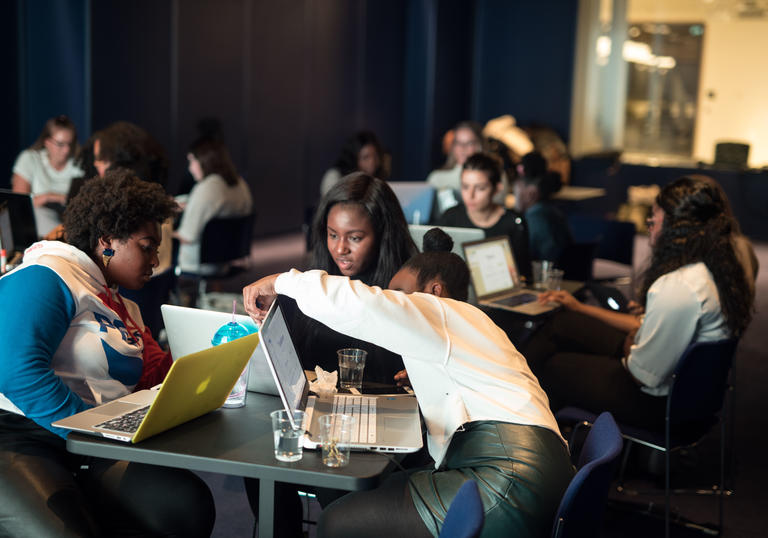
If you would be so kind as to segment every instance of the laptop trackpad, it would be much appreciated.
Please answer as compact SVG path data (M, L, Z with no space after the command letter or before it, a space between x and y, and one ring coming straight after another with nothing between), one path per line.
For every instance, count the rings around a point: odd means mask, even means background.
M111 416L119 415L124 413L129 412L144 406L146 404L131 403L117 400L92 409L93 413Z

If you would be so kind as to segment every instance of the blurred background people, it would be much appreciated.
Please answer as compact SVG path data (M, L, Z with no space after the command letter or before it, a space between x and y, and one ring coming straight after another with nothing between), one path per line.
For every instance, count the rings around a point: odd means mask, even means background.
M27 149L21 152L15 161L11 183L13 192L32 194L38 235L44 236L61 223L61 216L72 180L81 176L83 172L74 162L74 157L77 150L77 132L74 124L65 114L50 119L46 122L37 140Z
M386 157L379 139L372 131L359 131L347 139L333 167L326 171L321 181L320 192L322 197L346 175L356 171L360 171L372 176L385 180L389 178L389 168L386 161Z

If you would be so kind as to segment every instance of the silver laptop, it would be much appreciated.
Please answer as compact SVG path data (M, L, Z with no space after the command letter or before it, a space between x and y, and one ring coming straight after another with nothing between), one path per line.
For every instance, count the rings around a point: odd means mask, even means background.
M258 343L259 334L253 334L219 346L181 357L174 362L159 390L149 389L130 394L106 404L89 409L53 423L53 426L70 429L117 440L135 443L193 419L221 407L232 389Z
M484 231L478 228L448 227L442 226L418 225L413 224L409 225L409 233L421 252L423 247L423 238L427 231L436 227L442 230L453 239L453 245L452 252L459 255L463 260L465 255L462 246L463 243L475 241L483 239L485 235Z
M232 320L232 313L227 313L165 304L160 306L172 355L174 358L179 357L211 347L211 341L218 328ZM254 351L249 363L250 365L247 387L249 391L273 395L278 394L273 377L264 357L263 349L260 344ZM235 315L235 321L242 324L254 333L259 330L250 317L243 315Z
M540 315L558 308L558 303L538 303L539 293L521 286L518 272L511 247L507 236L499 236L466 243L463 246L472 282L479 304L511 311L531 316Z
M307 432L302 443L307 448L317 448L319 437L318 418L323 415L335 412L358 414L357 429L353 434L352 449L357 450L371 450L406 453L415 452L422 447L421 425L416 397L407 395L385 396L353 395L336 395L334 400L309 396L308 382L290 334L278 300L275 300L261 327L261 342L284 406L291 417L294 410L305 411L305 428Z

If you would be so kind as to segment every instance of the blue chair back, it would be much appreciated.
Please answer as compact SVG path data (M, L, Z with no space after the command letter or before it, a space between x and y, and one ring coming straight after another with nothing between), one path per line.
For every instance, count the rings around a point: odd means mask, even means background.
M698 342L690 345L679 360L675 370L668 400L668 414L673 436L672 445L686 444L694 441L709 430L717 420L717 416L723 405L728 383L728 374L731 367L738 341L734 339L709 342Z
M448 510L438 538L476 538L481 532L484 522L484 510L476 482L468 479L459 489Z
M623 444L621 433L611 413L605 412L598 416L587 437L579 458L579 469L564 494L557 512L552 534L553 538L586 537L599 535L604 511L609 489Z

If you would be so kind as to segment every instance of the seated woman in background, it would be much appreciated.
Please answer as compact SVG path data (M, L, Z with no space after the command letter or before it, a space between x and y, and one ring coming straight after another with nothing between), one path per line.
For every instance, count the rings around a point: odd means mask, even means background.
M595 412L610 411L618 421L641 427L663 428L666 400L671 376L683 352L691 343L739 337L750 323L753 301L744 271L734 251L731 240L734 225L721 190L708 181L693 177L682 177L665 186L658 195L649 220L649 229L652 257L641 288L643 316L635 316L580 303L564 290L544 293L539 300L560 302L565 308L542 327L523 352L550 398L553 410L572 405Z
M60 214L66 201L72 179L81 176L83 172L73 163L77 147L77 135L75 125L67 116L62 115L50 119L46 122L37 140L30 147L19 154L13 167L12 188L14 192L32 194L39 236L44 236L61 222Z
M376 489L348 494L328 506L320 516L317 531L319 537L437 537L448 506L463 483L470 478L477 481L484 509L483 536L539 537L549 535L558 504L574 473L568 451L549 408L546 396L523 358L506 336L482 311L464 302L437 296L452 278L442 271L449 266L466 264L457 256L445 252L417 254L392 280L389 286L416 294L365 286L362 282L317 271L285 273L264 278L244 288L244 305L255 321L261 321L276 293L294 298L304 313L351 338L363 340L401 354L427 427L427 445L435 466L408 472L395 473ZM429 277L436 263L443 264L436 277Z
M16 536L92 536L145 535L209 536L215 516L212 497L203 481L190 472L141 464L81 457L67 452L65 439L69 431L51 426L52 422L163 381L172 360L153 340L135 304L119 296L117 286L138 289L148 282L157 260L161 222L173 214L177 206L160 185L144 182L125 171L114 171L101 180L88 182L68 205L64 222L67 243L47 241L37 243L26 250L22 265L0 279L0 302L6 306L0 313L0 343L4 349L0 363L0 534Z
M515 209L524 215L528 229L531 258L537 260L550 260L559 262L563 253L573 242L572 233L566 217L550 200L551 196L562 188L559 173L547 171L546 160L537 152L532 152L523 156L519 169L521 173L512 186L515 197Z
M433 170L425 180L437 190L437 197L438 215L459 203L456 197L461 187L461 177L462 167L470 156L484 150L482 128L478 123L471 121L461 121L450 132L447 157L445 163L440 169Z
M501 188L501 173L500 166L496 158L484 153L478 153L469 157L462 167L461 180L461 194L463 203L447 210L438 220L436 224L445 226L483 229L486 237L500 236L505 235L509 237L518 271L527 278L531 278L531 263L527 225L523 217L516 210L507 209L493 200L494 196Z
M380 142L375 133L368 131L361 131L356 133L348 139L342 148L339 156L333 167L326 171L322 179L320 187L320 193L322 197L345 176L353 172L360 171L376 178L387 180L389 175L385 165L385 155Z
M203 139L193 144L187 156L190 173L197 182L190 193L179 226L173 234L180 242L178 257L178 265L181 271L209 275L215 274L223 269L218 264L200 264L200 242L205 225L213 218L243 216L252 212L252 198L248 185L238 174L226 148L221 142Z

